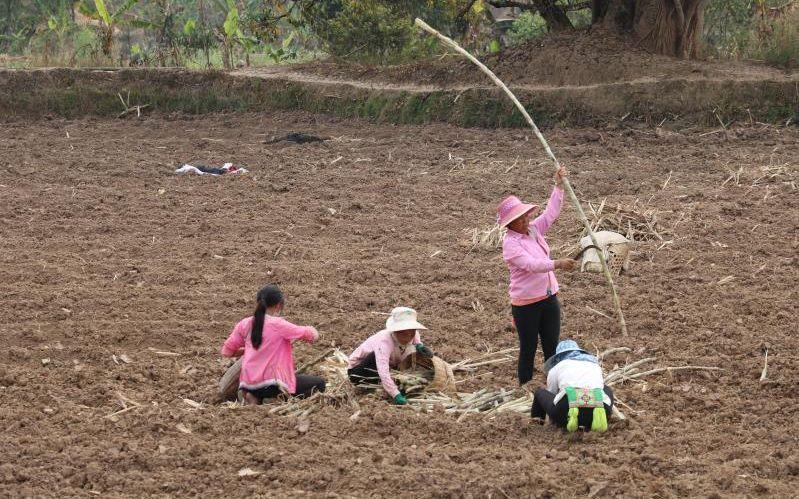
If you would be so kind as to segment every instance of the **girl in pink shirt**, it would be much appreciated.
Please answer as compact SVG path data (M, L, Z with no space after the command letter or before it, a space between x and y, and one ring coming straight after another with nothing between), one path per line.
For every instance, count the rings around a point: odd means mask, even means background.
M539 335L545 360L553 355L560 336L560 307L557 297L559 287L554 273L554 269L573 270L577 261L568 258L556 260L550 259L550 249L543 236L559 215L563 199L562 178L569 174L563 166L556 173L556 183L544 212L536 217L539 206L523 203L515 196L510 196L501 202L497 210L498 224L508 229L503 242L503 257L508 267L510 275L509 293L511 301L514 324L519 337L520 345L518 364L518 375L520 386L531 380L534 370L534 361Z
M222 347L221 354L226 357L235 357L243 354L239 386L248 404L260 404L264 398L275 397L282 393L287 393L293 396L304 397L315 391L323 392L326 386L324 379L314 376L296 374L292 349L293 340L301 340L313 343L319 336L315 328L307 326L297 326L279 316L284 306L284 296L277 286L267 285L259 291L256 297L257 305L253 316L243 319L235 326Z

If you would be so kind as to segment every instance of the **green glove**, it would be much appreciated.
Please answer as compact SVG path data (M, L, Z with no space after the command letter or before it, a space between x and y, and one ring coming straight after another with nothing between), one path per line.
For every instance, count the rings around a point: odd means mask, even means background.
M434 355L433 351L422 343L419 343L415 346L417 353L425 357L430 358L434 357Z
M407 400L403 394L399 393L393 399L394 404L399 405L405 405L407 404Z

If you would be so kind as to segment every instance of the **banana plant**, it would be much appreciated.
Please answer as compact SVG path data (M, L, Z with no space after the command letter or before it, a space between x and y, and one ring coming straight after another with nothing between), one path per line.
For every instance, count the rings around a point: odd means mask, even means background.
M46 63L49 54L55 49L62 47L65 35L73 25L70 14L70 6L68 0L59 0L54 6L41 0L36 0L36 5L41 13L46 19L46 28L43 53Z
M117 9L113 13L109 11L104 0L81 0L78 6L79 10L82 14L99 23L98 29L100 34L101 48L104 55L110 58L113 46L115 29L122 24L133 23L133 21L128 22L124 17L126 13L132 9L140 0L127 0Z
M220 41L221 45L222 58L225 69L230 70L233 66L232 60L233 56L233 50L236 45L241 46L244 51L247 62L249 65L249 55L260 42L257 38L245 34L242 29L242 24L238 9L235 0L216 0L216 5L225 15L225 20L221 27L217 29L217 36Z
M276 48L271 45L267 45L265 49L265 54L276 63L280 63L294 59L297 57L297 51L292 49L292 43L295 39L297 32L293 31L281 40L280 47Z

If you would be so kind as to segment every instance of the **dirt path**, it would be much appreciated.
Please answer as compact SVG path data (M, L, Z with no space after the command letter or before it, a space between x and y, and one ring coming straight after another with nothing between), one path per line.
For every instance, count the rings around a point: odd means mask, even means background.
M395 91L414 93L428 93L441 91L494 90L494 84L474 83L445 83L438 85L404 82L390 82L383 79L356 79L340 75L326 75L315 72L313 68L293 69L289 66L279 66L270 68L251 68L234 71L230 74L276 80L283 80L327 86L345 85L357 89L383 91ZM577 85L529 84L509 84L510 89L528 92L561 90L568 91L605 89L609 90L623 86L649 86L653 84L666 85L684 82L700 84L717 84L728 82L750 83L767 81L782 82L795 82L799 85L799 73L792 75L765 67L762 71L731 71L727 74L709 77L698 74L669 78L643 77L619 81ZM477 69L475 69L476 76L481 76Z
M380 313L399 303L415 306L430 329L423 338L444 357L455 360L515 344L506 295L507 273L497 249L471 249L470 230L491 226L496 202L511 191L536 202L546 200L552 180L539 149L522 130L463 129L445 125L409 126L379 125L301 113L264 113L172 118L52 120L0 124L0 360L0 496L201 496L359 497L403 494L414 497L572 497L576 495L639 497L791 497L799 486L794 386L799 376L796 302L799 198L796 194L799 129L764 126L678 134L652 130L556 129L547 134L583 199L657 209L660 240L640 244L630 274L617 281L632 335L623 340L612 322L587 308L608 312L610 304L600 275L562 274L563 334L593 350L626 345L634 351L614 364L654 355L662 365L700 364L724 368L722 373L679 372L617 387L630 424L614 423L608 435L570 438L518 415L458 422L446 414L421 415L366 398L359 418L333 407L312 416L308 433L297 432L295 420L270 417L264 408L228 409L213 404L215 385L226 364L216 353L234 323L251 312L253 293L266 281L278 282L287 293L289 319L321 326L323 348L333 342L348 350L382 325ZM227 160L252 169L247 176L224 178L178 177L171 172L183 162L219 164ZM581 229L572 209L566 208L548 236L555 255L568 254ZM514 386L513 365L503 365L463 390ZM291 130L331 137L324 143L301 146L263 142ZM769 382L759 383L765 345L769 346ZM303 345L296 352L299 364L317 352ZM238 477L241 468L255 469L257 476ZM199 410L185 403L184 397L204 404Z

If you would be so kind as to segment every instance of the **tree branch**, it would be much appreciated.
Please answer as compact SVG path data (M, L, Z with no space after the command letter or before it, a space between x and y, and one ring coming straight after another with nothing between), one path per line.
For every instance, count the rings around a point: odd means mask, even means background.
M460 19L464 17L469 11L477 0L468 0L464 6L458 13L456 19Z
M519 8L525 10L529 10L538 11L538 7L532 4L525 3L512 0L488 0L486 3L496 8L505 8L510 7Z
M676 55L681 58L685 58L686 50L686 40L688 31L688 27L686 24L685 14L681 0L673 0L674 5L677 17L677 35L678 43Z
M679 24L681 31L685 30L685 15L683 7L681 0L673 0Z
M539 6L529 3L512 0L487 0L487 3L492 6L498 8L503 8L510 7L519 8L525 10L536 11L536 12L540 10ZM591 1L584 1L582 2L576 3L558 7L564 11L576 11L591 8Z

